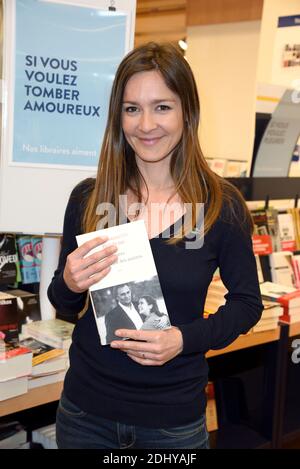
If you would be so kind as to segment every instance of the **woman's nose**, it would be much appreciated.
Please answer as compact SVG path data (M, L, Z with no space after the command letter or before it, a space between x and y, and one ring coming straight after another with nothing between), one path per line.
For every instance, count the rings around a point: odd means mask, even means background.
M154 115L150 112L148 111L144 111L141 115L139 125L139 129L144 132L149 132L155 129L157 125L155 119Z

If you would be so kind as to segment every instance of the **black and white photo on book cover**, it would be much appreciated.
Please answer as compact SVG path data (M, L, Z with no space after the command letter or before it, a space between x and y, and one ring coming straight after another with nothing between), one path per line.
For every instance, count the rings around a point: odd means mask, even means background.
M141 220L77 236L77 242L80 247L85 242L96 237L107 236L109 240L89 253L89 254L113 244L117 245L118 251L118 261L112 265L110 272L101 280L89 288L90 296L101 344L108 345L113 340L118 338L115 334L116 329L141 329L146 330L165 329L171 326L149 241L144 221Z

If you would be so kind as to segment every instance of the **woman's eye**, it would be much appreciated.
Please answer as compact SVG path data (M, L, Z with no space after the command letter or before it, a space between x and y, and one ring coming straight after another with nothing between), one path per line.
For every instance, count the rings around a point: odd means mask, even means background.
M129 113L133 113L138 111L138 108L135 106L129 106L125 107L125 112Z
M160 105L159 104L158 109L160 111L166 111L172 109L167 105L162 105L164 104Z

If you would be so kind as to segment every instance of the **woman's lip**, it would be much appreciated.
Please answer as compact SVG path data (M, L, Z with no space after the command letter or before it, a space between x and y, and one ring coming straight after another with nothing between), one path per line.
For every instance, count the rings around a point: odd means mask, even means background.
M162 137L156 137L154 138L139 138L139 139L144 145L151 146L158 142Z

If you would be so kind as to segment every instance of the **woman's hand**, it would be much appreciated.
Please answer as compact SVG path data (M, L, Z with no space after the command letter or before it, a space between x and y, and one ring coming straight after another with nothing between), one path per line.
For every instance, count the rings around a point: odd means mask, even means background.
M156 366L160 366L164 364L181 353L183 346L183 341L181 332L178 328L174 326L168 329L158 331L156 330L134 330L120 329L115 332L116 336L132 339L134 340L111 341L111 347L124 351L133 360L141 365Z
M85 243L68 255L63 275L64 281L70 290L76 293L81 293L88 290L89 287L99 281L107 275L110 270L111 266L117 259L116 253L117 247L111 245L101 250L88 255L89 252L99 246L106 242L108 238L96 238Z

